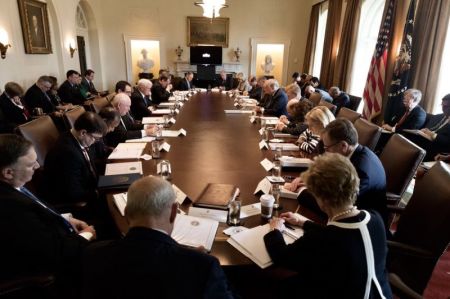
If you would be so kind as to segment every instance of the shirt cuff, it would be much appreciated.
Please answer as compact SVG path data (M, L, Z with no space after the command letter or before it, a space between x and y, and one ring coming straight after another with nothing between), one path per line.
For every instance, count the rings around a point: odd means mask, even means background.
M141 130L141 136L142 138L147 136L146 131L145 130Z
M61 215L65 220L70 221L68 220L74 216L70 213L66 213L62 214Z
M79 235L89 241L92 239L93 235L91 232L81 232L83 233L79 233Z

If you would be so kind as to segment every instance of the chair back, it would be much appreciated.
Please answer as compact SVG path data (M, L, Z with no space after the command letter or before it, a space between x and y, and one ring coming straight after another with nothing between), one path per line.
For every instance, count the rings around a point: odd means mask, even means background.
M387 192L397 195L401 197L405 191L414 175L418 167L422 161L426 153L424 150L403 136L395 133L389 140L382 152L380 156L381 161L385 170L387 183Z
M95 112L97 114L99 113L101 109L109 105L111 105L110 104L106 97L102 97L94 99L90 105L91 107L91 111Z
M37 154L37 160L40 165L44 166L45 157L49 151L54 145L59 136L59 132L50 116L42 116L30 122L18 126L18 130L23 137L31 142L33 145Z
M341 107L341 108L338 113L337 116L338 117L347 119L353 123L361 117L361 114L355 111L345 107Z
M319 105L320 102L322 98L321 94L317 92L315 92L310 95L309 100L313 103L314 107Z
M380 127L364 119L360 118L354 122L355 129L357 130L358 136L358 141L360 144L365 146L369 148L373 151L381 135L381 131L382 131Z
M67 129L69 130L73 128L75 122L81 114L83 114L85 111L84 107L80 106L76 106L76 107L64 113L64 119L66 126Z
M414 254L395 254L395 251L390 254L389 268L390 272L396 273L405 283L417 292L422 294L430 278L437 261L446 249L450 241L450 166L443 162L437 162L423 177L416 179L415 189L411 198L400 217L398 223L396 232L393 237L393 240L407 246L416 248L428 253L427 257L422 259Z
M363 98L352 95L349 95L350 101L350 105L349 103L348 108L354 111L358 111L362 101L362 99Z
M321 99L319 102L319 106L324 106L328 108L333 114L334 115L335 115L337 110L337 106L333 104Z

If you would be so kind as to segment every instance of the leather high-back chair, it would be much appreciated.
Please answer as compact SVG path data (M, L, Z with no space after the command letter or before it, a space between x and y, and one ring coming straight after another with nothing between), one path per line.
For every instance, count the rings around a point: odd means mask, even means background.
M343 118L347 119L353 123L355 123L355 121L361 118L361 114L348 108L344 107L342 107L339 111L337 115L337 117Z
M387 198L393 200L394 204L398 203L401 197L407 188L417 169L425 156L426 152L403 136L395 133L389 140L382 152L380 156L381 161L385 170L387 183Z
M74 126L74 124L78 117L85 112L85 109L81 106L76 106L76 107L64 113L64 119L66 126L68 130L72 129Z
M361 103L362 99L363 98L359 97L353 95L349 95L350 100L350 104L349 104L348 108L354 111L358 111L358 109Z
M313 104L314 106L318 106L322 98L321 94L316 92L315 92L310 95L309 99Z
M417 179L412 197L400 216L395 234L389 242L388 270L400 278L402 282L418 293L422 294L427 285L437 261L449 245L450 239L450 166L443 162L438 162L422 177Z
M40 165L44 167L45 158L48 152L54 145L59 136L59 132L54 123L52 119L48 116L43 116L30 122L21 125L17 128L19 132L23 137L31 142L34 146L35 150L37 154L37 160Z
M364 119L360 118L354 122L354 125L357 131L358 135L358 142L362 145L366 146L372 150L373 151L380 137L382 129L378 126Z
M336 114L337 106L333 104L321 99L319 102L319 106L324 106L328 108L333 114L334 115Z
M102 97L94 99L90 105L91 107L91 111L92 111L98 114L102 108L106 107L106 106L110 105L109 101L105 98L107 97Z

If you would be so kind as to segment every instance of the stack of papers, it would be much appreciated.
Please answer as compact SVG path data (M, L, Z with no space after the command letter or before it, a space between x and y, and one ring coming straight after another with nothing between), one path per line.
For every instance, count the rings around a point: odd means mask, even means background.
M138 173L143 174L142 166L142 162L138 161L140 162L133 162L115 163L111 163L106 165L105 175L114 175L121 174Z
M298 158L286 156L284 156L280 158L280 162L282 167L309 167L309 165L313 162L311 159L305 158Z
M252 110L225 110L225 113L228 114L251 114L252 112Z
M113 151L108 158L109 159L113 160L114 159L139 159L143 151L146 146L146 143L120 143Z
M227 241L229 243L243 254L254 262L263 269L268 267L273 264L271 259L266 249L263 238L270 230L270 224L265 224L267 225L258 226L251 229L245 230L231 236ZM288 244L292 243L302 235L303 229L297 228L293 230L286 229L283 233L284 240Z
M152 113L153 114L170 114L170 109L155 109L157 110L153 110Z
M307 189L305 188L307 187L302 187L297 190L294 192L287 190L283 185L280 190L280 195L282 198L297 199L301 192L302 192Z
M127 201L127 193L125 192L123 193L115 194L113 195L113 199L115 204L122 216L125 216L125 209Z
M162 117L143 117L142 120L142 124L163 124L164 122L164 118Z
M276 150L277 147L281 146L283 151L299 151L299 146L295 144L291 143L271 143L269 142L270 149L272 150Z
M128 143L145 143L154 141L157 138L148 136L146 137L145 137L137 139L129 139L124 142Z
M177 130L163 130L162 133L162 137L171 137L186 136L187 133L185 129L181 129Z
M180 244L187 246L196 248L197 247L202 246L209 251L211 251L212 246L217 230L219 222L214 220L203 218L186 215L178 214L175 219L174 228L172 232L171 237Z

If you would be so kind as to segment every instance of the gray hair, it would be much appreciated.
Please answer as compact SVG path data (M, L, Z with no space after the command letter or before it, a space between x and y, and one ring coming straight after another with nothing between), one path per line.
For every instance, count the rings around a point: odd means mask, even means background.
M329 93L332 97L337 96L339 96L341 92L339 88L339 87L334 86L329 89Z
M128 190L126 210L126 216L130 219L137 219L143 217L159 218L166 209L170 208L175 201L176 195L170 183L158 177L153 176L149 176L140 179L132 184Z
M269 86L270 87L275 91L279 89L279 84L277 80L275 79L270 79L265 81L265 85Z
M111 102L111 105L116 108L120 105L119 104L126 102L130 102L131 104L131 100L130 98L127 94L123 93L119 93L115 95Z
M141 79L137 82L137 86L140 87L145 87L149 86L151 89L152 83L150 80L146 79Z
M422 97L422 92L420 90L416 89L409 89L404 92L404 95L409 94L413 97L413 103L416 104L420 102Z

